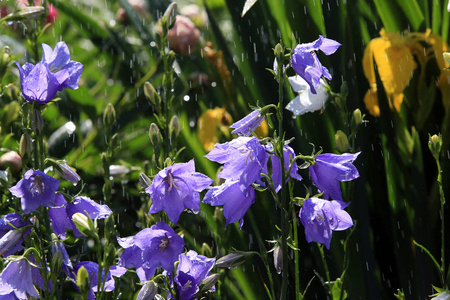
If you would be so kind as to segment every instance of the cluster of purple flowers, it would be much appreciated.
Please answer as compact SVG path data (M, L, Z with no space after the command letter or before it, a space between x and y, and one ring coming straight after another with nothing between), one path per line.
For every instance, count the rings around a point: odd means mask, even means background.
M54 50L46 44L42 44L43 54L42 60L35 65L26 62L22 67L17 62L16 64L19 70L21 82L21 89L23 97L31 104L34 100L39 104L45 104L51 101L58 91L61 91L66 88L73 89L78 89L78 82L83 70L83 65L77 61L70 60L70 55L68 47L65 42L58 42Z

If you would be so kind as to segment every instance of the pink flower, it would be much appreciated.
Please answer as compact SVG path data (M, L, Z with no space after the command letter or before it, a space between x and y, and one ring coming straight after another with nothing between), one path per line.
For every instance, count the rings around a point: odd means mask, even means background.
M177 15L175 23L173 27L168 34L168 40L170 49L180 54L187 55L195 51L197 43L200 37L200 32L195 26L193 22L187 17L181 15Z

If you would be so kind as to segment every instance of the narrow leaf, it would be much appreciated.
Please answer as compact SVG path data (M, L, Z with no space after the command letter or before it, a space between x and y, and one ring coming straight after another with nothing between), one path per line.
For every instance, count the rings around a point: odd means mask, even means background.
M257 1L258 0L246 0L245 5L244 3L244 7L242 11L241 17L245 17L244 16L249 10Z

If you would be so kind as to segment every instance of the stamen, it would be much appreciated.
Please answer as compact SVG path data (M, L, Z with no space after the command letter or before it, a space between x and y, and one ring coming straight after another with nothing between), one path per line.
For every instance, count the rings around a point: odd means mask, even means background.
M158 250L162 253L164 252L167 247L168 247L170 243L170 239L166 236L164 236L161 240L161 242L159 246L160 249Z
M29 191L31 191L34 195L37 191L37 194L41 194L44 188L43 182L42 181L42 177L38 175L37 175L33 177L33 182L30 186Z
M185 291L192 287L191 283L193 282L190 280L188 280L184 285L183 287L184 291Z

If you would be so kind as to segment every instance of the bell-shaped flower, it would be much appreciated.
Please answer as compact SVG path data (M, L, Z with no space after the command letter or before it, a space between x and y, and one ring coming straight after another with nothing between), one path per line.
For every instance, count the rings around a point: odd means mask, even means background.
M161 221L149 228L143 229L134 236L122 238L118 237L118 243L124 250L119 260L118 265L128 268L136 268L136 272L141 282L150 280L156 270L160 267L170 272L173 271L174 264L178 259L178 257L183 251L185 243L181 237L166 223Z
M323 76L329 80L333 79L327 68L322 65L317 56L316 51L320 50L327 55L333 54L341 45L341 44L333 40L324 37L320 35L316 41L309 43L300 44L296 46L291 57L291 64L296 73L302 77L309 85L312 93L316 95L316 87L319 85L320 79Z
M108 217L112 212L110 208L106 205L101 205L87 197L81 196L75 197L72 203L67 203L62 195L58 195L56 203L56 207L49 209L49 217L51 221L51 225L54 233L62 239L66 238L66 233L67 229L73 230L73 235L76 237L84 236L76 227L72 220L72 216L76 213L88 214L91 219L102 219Z
M216 144L214 149L209 152L205 157L212 161L224 164L224 167L217 177L233 181L238 180L242 191L248 191L248 187L253 183L259 180L261 172L266 164L269 155L266 152L264 147L260 143L258 139L254 137L239 137L229 142L222 144Z
M149 211L150 214L156 213L162 210L165 211L170 221L176 224L181 214L185 208L195 211L200 211L200 197L199 193L209 186L214 181L202 173L195 172L194 159L186 163L177 163L162 170L156 175L151 185L145 190L150 196L152 200L152 205Z
M54 256L59 252L61 252L62 259L62 263L61 267L63 272L69 277L73 276L74 272L73 266L66 249L62 241L56 239L51 243L52 249L52 255Z
M22 221L21 216L15 213L11 213L6 215L0 219L0 255L6 257L14 254L22 249L22 244L23 240L31 231L31 227L29 227L24 230L19 229L32 224L28 221Z
M90 290L87 297L88 300L95 300L95 295L94 293L99 291L98 284L98 264L94 262L90 261L81 261L75 265L72 279L76 280L75 279L75 275L81 267L84 267L87 271L89 275ZM103 290L106 292L112 292L115 288L115 281L112 276L116 277L120 277L126 273L127 269L117 266L111 266L105 278L104 274L105 274L104 269L102 269L102 275L101 277L104 281Z
M342 210L350 204L335 200L329 201L314 197L306 200L303 205L300 211L299 216L303 225L305 228L305 234L307 242L316 242L324 244L329 250L332 236L332 231L342 231L354 225L351 216L346 211Z
M244 217L246 213L255 200L255 190L250 186L245 190L243 190L238 180L227 180L221 185L210 188L204 197L203 202L211 205L212 206L219 206L223 205L223 213L226 220L226 227L230 224L238 221L240 222L239 229L242 228L244 221Z
M194 295L199 291L199 286L210 274L211 269L214 267L215 262L215 258L208 258L202 255L198 255L195 251L191 250L186 254L181 254L179 257L180 262L177 270L177 274L174 280L178 286L179 300L188 300L193 299Z
M348 153L340 155L332 154L321 154L316 157L315 161L316 162L309 167L311 177L314 184L316 185L320 192L323 192L323 198L328 199L328 198L343 201L340 185L340 182L353 180L359 177L358 169L351 163L359 156L360 152L353 154Z
M230 128L234 128L235 129L231 132L234 134L249 136L251 135L251 131L255 131L261 124L265 118L265 115L261 113L261 109L257 109L252 112L242 119L230 125Z
M267 169L267 164L262 171L262 173L272 177L273 184L274 188L277 193L281 188L281 184L282 174L280 159L274 154L273 145L271 144L266 144L264 147L269 154L270 152L270 156L272 168L272 175L270 175ZM290 172L287 179L292 178L300 181L302 178L298 173L298 165L294 162L291 168L290 167L290 161L296 157L295 153L293 149L288 145L284 145L283 158L286 172L290 170ZM265 185L261 182L257 182L263 185Z
M326 102L328 98L328 93L325 87L326 82L322 79L319 80L319 84L315 88L317 93L312 93L311 89L308 83L300 76L296 75L297 76L288 77L289 83L291 84L292 88L298 95L294 99L290 101L286 107L286 109L293 112L293 118L299 115L320 110L324 107Z
M67 79L62 82L60 88L61 90L65 88L76 89L78 88L78 82L83 70L83 66L81 63L71 60L70 59L70 53L67 44L63 41L57 43L54 50L48 45L44 43L42 45L43 52L42 63L47 67L49 71L57 76L62 72L67 73Z
M14 292L15 296L20 299L27 299L30 297L39 298L39 295L35 285L42 291L45 287L44 281L37 267L32 265L26 258L19 258L11 261L1 273L0 276L0 282L2 286L0 289L0 296L8 295ZM30 257L30 261L34 264L35 263L34 259Z
M21 198L21 205L24 213L28 214L36 210L41 205L47 207L51 207L55 206L56 192L60 184L60 181L38 170L28 170L25 174L23 179L22 179L14 186L8 190L15 196Z

